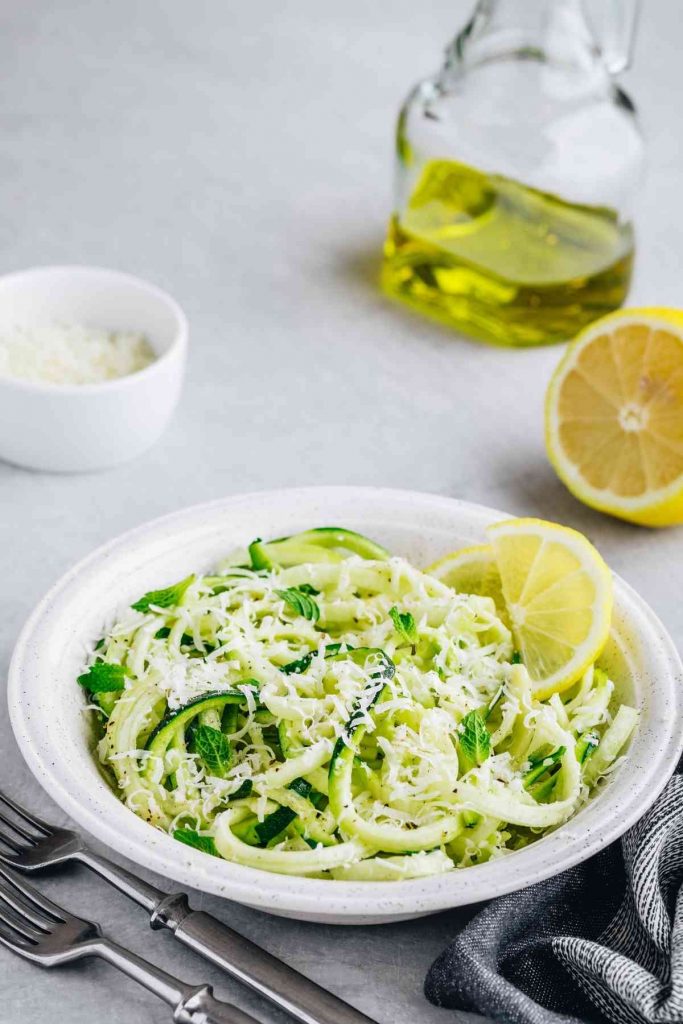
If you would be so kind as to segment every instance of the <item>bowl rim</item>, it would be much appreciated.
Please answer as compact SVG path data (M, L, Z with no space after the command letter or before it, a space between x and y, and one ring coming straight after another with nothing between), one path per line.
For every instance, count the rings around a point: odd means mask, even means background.
M88 275L105 274L122 282L139 288L165 305L176 322L172 340L168 348L145 367L132 373L105 381L81 384L58 384L27 380L19 377L0 375L0 387L25 393L49 395L52 399L59 395L67 398L86 395L97 395L107 392L126 389L163 371L169 361L183 356L188 347L189 324L183 309L170 293L150 281L125 271L98 265L78 264L33 265L35 266L0 275L0 302L3 285L16 280L53 272L64 272Z
M615 575L615 592L652 643L647 652L666 680L669 705L663 721L669 732L652 737L651 748L621 804L610 806L608 784L599 796L601 816L592 829L571 828L576 816L545 838L507 857L426 879L379 882L322 880L276 874L209 857L172 839L139 819L118 800L104 780L96 793L67 789L54 751L41 744L39 729L24 700L27 653L37 627L83 575L162 530L187 529L193 520L229 514L229 508L259 503L295 503L298 513L306 503L347 501L358 507L363 501L389 505L407 505L415 513L438 509L443 513L480 516L483 525L509 516L487 507L426 492L383 488L336 486L254 491L195 505L143 523L100 546L66 572L36 606L20 632L9 668L8 703L11 723L18 745L32 772L49 794L79 825L120 854L166 878L270 912L335 921L388 920L430 913L491 898L535 884L581 862L624 834L654 802L671 775L683 749L683 666L668 632L648 605L628 584ZM617 777L629 766L628 760Z

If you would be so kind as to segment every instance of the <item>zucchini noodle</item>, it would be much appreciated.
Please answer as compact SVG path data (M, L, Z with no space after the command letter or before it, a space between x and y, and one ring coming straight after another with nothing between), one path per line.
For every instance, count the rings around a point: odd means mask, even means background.
M384 880L417 878L479 863L520 849L574 815L602 776L612 770L637 721L637 711L615 701L614 685L603 670L592 666L570 691L541 701L533 697L529 677L491 598L461 594L360 535L342 529L323 528L265 543L259 540L226 561L215 575L193 575L170 587L144 595L116 621L95 647L79 680L99 723L99 762L119 797L134 813L188 845L234 862L281 873L336 880Z

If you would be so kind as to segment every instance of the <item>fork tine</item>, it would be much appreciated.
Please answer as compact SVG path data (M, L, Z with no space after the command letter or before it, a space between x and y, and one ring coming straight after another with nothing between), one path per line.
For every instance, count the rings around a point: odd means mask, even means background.
M18 934L32 943L36 943L48 933L31 925L26 919L23 912L15 911L3 903L4 897L0 895L0 923Z
M6 866L0 866L0 891L7 892L7 886L2 884L2 879L9 883L13 888L30 903L34 905L34 913L41 911L59 922L64 922L67 916L64 910L41 894L32 886L19 877L16 873Z
M27 824L31 825L40 832L47 836L53 833L53 827L41 819L36 816L31 814L1 791L0 792L0 801L8 807L24 820Z
M21 955L25 955L30 949L32 944L25 940L20 939L0 925L0 944Z
M2 915L4 906L9 907L17 914L30 922L44 933L49 931L51 926L55 926L56 922L47 918L45 913L38 913L29 901L6 882L0 881L0 919Z
M21 825L8 818L0 811L0 821L26 841L32 845L34 845L38 839L35 835L35 833L31 834ZM0 838L2 838L2 834L0 834Z
M22 848L16 841L11 839L3 833L0 833L0 843L7 847L16 854L21 854ZM0 851L0 862L4 862L7 856L1 848Z

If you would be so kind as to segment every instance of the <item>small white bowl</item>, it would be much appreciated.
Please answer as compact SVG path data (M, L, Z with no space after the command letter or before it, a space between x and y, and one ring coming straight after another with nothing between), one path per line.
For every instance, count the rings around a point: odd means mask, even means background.
M405 919L498 896L542 880L588 858L626 831L652 804L675 767L683 744L683 683L681 662L664 628L643 600L617 577L611 639L602 659L624 698L642 709L641 719L624 763L611 775L573 819L527 848L484 864L425 879L390 882L327 881L274 874L213 858L183 845L138 818L118 800L98 770L83 694L75 681L86 653L117 609L128 605L144 591L171 583L194 570L208 570L229 550L256 537L280 536L317 525L339 525L359 530L421 566L462 545L482 542L485 525L505 517L489 509L433 495L380 489L339 487L256 493L190 508L139 527L93 553L63 577L35 609L19 637L10 668L8 694L11 721L24 758L48 793L83 827L124 856L166 878L279 915L327 923L366 924Z
M72 386L38 383L0 376L0 458L31 469L65 472L95 470L126 461L147 450L162 435L179 399L186 357L188 330L185 315L171 296L144 280L115 270L83 266L37 267L0 277L0 334L17 326L27 327L54 323L81 324L101 329L142 332L157 355L155 361L139 372L107 382Z

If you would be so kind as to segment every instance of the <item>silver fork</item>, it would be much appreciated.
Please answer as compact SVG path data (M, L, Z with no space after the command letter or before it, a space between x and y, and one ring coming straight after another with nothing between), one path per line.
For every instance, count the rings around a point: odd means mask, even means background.
M184 944L256 991L303 1024L377 1024L363 1014L207 913L192 910L184 893L167 894L89 849L78 833L48 824L0 792L0 862L27 873L71 861L83 863L149 912L152 929L168 928Z
M190 986L104 936L97 924L78 918L44 896L9 869L0 867L0 943L22 957L44 967L52 967L90 957L102 958L151 991L174 1009L173 1020L178 1024L257 1024L256 1020L236 1007L213 998L211 986Z

